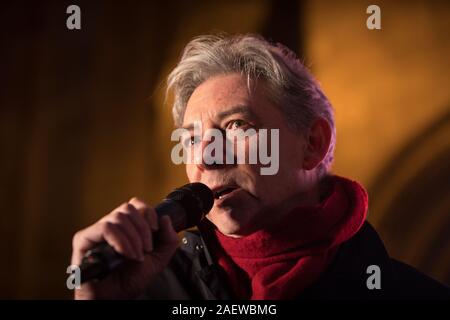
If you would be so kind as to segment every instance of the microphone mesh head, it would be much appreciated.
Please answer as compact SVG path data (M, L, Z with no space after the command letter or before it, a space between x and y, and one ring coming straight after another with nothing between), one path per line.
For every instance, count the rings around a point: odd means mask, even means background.
M190 183L176 189L167 196L166 199L176 201L182 206L186 213L186 229L197 225L204 215L208 213L211 209L213 205L214 201L214 196L212 190L204 184L196 182L198 183Z

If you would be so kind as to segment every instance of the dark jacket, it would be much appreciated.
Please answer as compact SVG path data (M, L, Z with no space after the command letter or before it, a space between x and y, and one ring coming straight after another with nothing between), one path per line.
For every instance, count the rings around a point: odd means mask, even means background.
M389 257L383 244L377 233L369 223L365 222L363 226L354 237L342 244L332 263L314 284L299 294L298 299L444 299L450 299L450 288L436 281L405 264ZM185 233L182 246L178 250L168 266L156 280L143 298L155 299L232 299L231 291L226 281L223 272L213 261L200 234L196 231ZM369 289L367 285L367 280L373 273L368 273L367 268L372 265L378 266L380 271L380 289L375 288Z

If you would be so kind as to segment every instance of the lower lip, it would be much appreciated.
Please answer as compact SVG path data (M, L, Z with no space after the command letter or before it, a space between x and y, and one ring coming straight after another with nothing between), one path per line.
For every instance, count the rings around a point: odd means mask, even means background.
M236 193L242 190L241 188L237 188L232 191L224 195L219 198L215 199L215 203L218 204L219 204L225 200L230 198L236 195Z

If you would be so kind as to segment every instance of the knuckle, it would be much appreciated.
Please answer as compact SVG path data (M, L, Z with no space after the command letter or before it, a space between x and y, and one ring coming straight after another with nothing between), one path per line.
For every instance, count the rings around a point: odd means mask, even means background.
M127 213L123 212L124 211L116 211L112 216L112 221L116 223L123 224L124 222L127 218Z
M113 214L115 214L120 211L125 211L126 209L126 204L122 204L116 208L113 212Z
M135 219L135 220L139 220L139 216L140 216L139 212L136 210L134 210L130 212L129 215Z
M127 212L132 211L133 209L133 207L127 202L126 202L122 204L114 211Z
M114 229L114 224L112 222L108 221L104 221L103 223L102 221L100 228L104 234L109 233L111 233Z
M133 197L128 201L131 202L142 202L138 197L135 196Z
M134 203L138 204L142 206L146 206L145 202L141 199L138 197L132 197L129 201L130 203Z

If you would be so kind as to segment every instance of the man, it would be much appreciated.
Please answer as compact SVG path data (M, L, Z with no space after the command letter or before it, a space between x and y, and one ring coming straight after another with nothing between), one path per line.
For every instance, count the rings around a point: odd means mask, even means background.
M449 289L408 266L390 258L376 232L365 220L368 206L366 190L358 182L329 174L335 143L335 131L332 107L313 77L291 51L282 45L273 45L258 36L244 35L240 36L202 36L192 40L186 47L179 63L169 76L168 87L174 94L173 114L176 126L185 128L188 133L183 142L192 159L200 155L200 161L189 161L185 168L190 182L202 182L211 188L215 195L214 206L198 227L198 231L186 232L181 245L168 217L158 220L154 209L141 200L134 198L120 206L93 225L74 235L72 263L79 264L85 252L104 239L119 253L129 259L127 265L97 283L89 282L74 292L77 299L126 298L179 299L191 298L200 299L393 298L424 298L449 297ZM241 139L241 145L249 154L251 141L263 141L262 130L276 130L279 139L269 143L269 149L277 152L279 166L274 174L262 174L263 163L206 161L203 153L213 141L202 136L195 136L195 124L200 124L202 132L215 129L228 135L239 130L255 132ZM224 155L240 147L224 150ZM152 238L158 229L157 239Z

